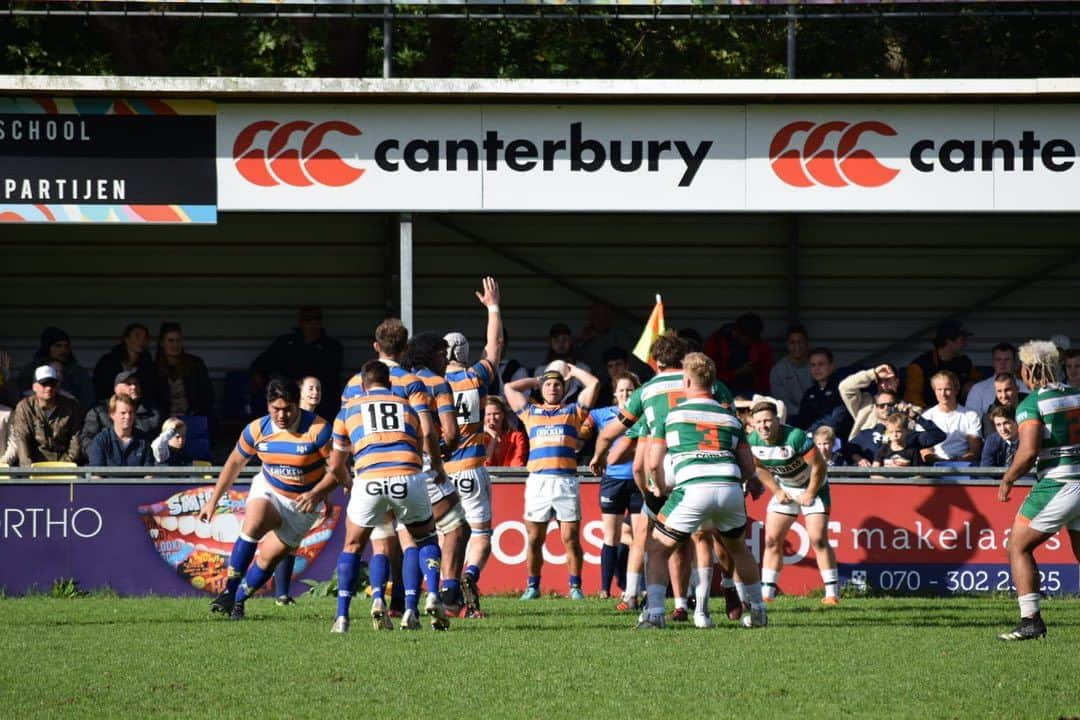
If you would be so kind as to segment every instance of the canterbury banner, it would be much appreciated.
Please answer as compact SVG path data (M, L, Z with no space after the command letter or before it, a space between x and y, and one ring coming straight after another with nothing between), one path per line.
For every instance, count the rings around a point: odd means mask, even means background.
M57 578L76 578L84 589L109 587L126 594L198 595L219 590L223 581L225 563L242 522L244 493L237 491L223 498L212 523L200 523L195 515L211 488L158 482L113 484L103 479L93 484L0 483L0 554L15 561L0 564L0 584L10 595L48 589ZM836 483L832 487L833 510L827 535L838 560L842 585L891 594L939 594L1011 591L1012 581L1005 553L1012 520L1029 488L1017 488L1010 503L997 502L995 486ZM492 556L480 579L483 592L521 591L526 583L526 528L522 518L524 483L496 483L493 488ZM343 542L343 523L338 521L345 496L334 496L332 511L309 531L301 546L296 571L302 578L330 579ZM794 525L785 542L781 590L792 595L820 590L821 583L807 532L800 518ZM1079 570L1065 534L1061 532L1036 552L1041 590L1048 594L1080 593ZM591 594L598 590L602 533L597 482L581 483L585 590ZM551 523L544 549L543 590L566 593L566 558L555 523ZM759 560L764 544L763 524L767 497L750 504L746 542Z
M217 154L220 207L225 210L544 211L1080 211L1078 152L1080 145L1080 105L734 105L710 106L248 105L219 106Z
M89 98L0 98L0 222L161 223L216 223L217 184L214 162L215 106L207 101Z

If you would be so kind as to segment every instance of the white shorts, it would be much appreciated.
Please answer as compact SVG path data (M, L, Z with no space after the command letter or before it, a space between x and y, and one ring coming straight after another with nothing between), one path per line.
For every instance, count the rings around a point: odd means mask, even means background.
M282 519L282 525L274 530L276 534L283 544L294 548L298 547L306 534L319 520L322 514L322 504L317 507L314 512L304 513L295 509L295 501L278 493L261 472L254 477L248 493L248 501L255 499L263 499L269 502L277 511Z
M441 480L439 476L433 470L428 470L423 473L426 479L427 491L430 503L433 507L439 502L455 493L455 489L453 483L448 480Z
M451 475L450 479L457 491L467 520L471 525L489 523L492 518L491 484L489 474L485 467L481 467L459 471Z
M1047 534L1055 534L1063 527L1070 531L1080 531L1080 481L1061 482L1044 479L1035 484L1022 506L1019 515L1028 518L1030 527L1035 530Z
M525 488L524 519L531 522L548 522L553 515L558 522L576 522L580 520L580 507L579 482L576 476L570 476L534 473L527 476Z
M793 500L789 503L781 503L776 501L775 497L771 499L767 507L767 512L774 512L780 514L797 517L800 513L805 516L817 514L828 514L830 510L830 499L829 486L826 482L816 496L813 503L805 506L800 504L796 501L805 491L807 487L797 487L779 483L781 489Z
M676 532L690 534L700 529L705 529L707 525L723 532L746 526L747 516L741 483L733 481L710 481L678 485L673 491L659 514L659 519L665 527Z
M410 525L422 523L432 518L432 509L426 486L427 481L424 473L380 478L355 477L346 512L348 518L355 526L375 528L385 523L387 511L392 511L399 524Z
M404 527L391 513L385 519L383 523L373 528L370 537L371 540L381 540L397 536L397 531Z

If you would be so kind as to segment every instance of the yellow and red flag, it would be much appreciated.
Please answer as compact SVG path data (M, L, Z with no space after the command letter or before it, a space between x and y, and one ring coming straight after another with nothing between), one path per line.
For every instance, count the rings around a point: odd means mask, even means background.
M656 294L656 303L647 321L640 338L633 350L633 355L650 365L655 372L657 365L651 354L651 347L656 338L665 332L666 327L665 323L663 303L660 294Z

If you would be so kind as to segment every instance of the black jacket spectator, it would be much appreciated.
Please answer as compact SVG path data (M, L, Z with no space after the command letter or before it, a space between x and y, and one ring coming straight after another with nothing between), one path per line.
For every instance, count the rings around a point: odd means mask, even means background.
M187 403L187 410L184 414L205 416L212 419L213 413L214 391L206 364L202 359L184 352L177 365L170 365L159 355L156 366L156 387L157 409L161 417L168 417L172 415L170 403L171 395L170 380L177 379L182 381Z
M811 433L821 426L828 426L833 428L837 436L843 438L848 436L853 420L843 403L838 387L839 383L835 373L828 378L824 387L815 383L806 391L799 405L799 415L790 423Z
M88 457L94 440L105 430L112 428L112 420L109 414L108 403L104 402L95 406L86 414L80 435L83 452ZM135 430L146 434L153 438L159 431L163 420L157 409L148 406L141 403L137 407L135 415Z
M99 402L108 400L113 395L114 378L125 369L129 357L126 344L122 342L116 345L98 361L93 372L93 380L96 396ZM150 352L144 349L137 357L137 361L131 369L135 370L144 393L143 402L149 405L156 405L155 393L157 388L156 374ZM139 327L145 332L145 328Z
M334 418L340 408L341 380L344 350L340 342L326 334L321 327L321 312L316 308L302 308L300 312L300 323L318 323L315 333L310 331L309 339L305 338L304 329L298 328L289 334L278 337L269 348L257 357L250 369L255 385L261 389L274 375L282 375L297 382L305 376L312 375L319 379L323 388L322 398L316 413L325 418Z
M853 465L857 465L860 459L872 461L876 459L883 446L887 445L886 430L884 423L878 423L874 428L858 433L846 448L849 462ZM918 418L916 429L907 433L905 437L905 447L911 446L917 451L928 447L932 447L944 440L947 435L932 420L925 418Z
M35 352L32 361L24 367L21 374L22 382L21 391L31 390L35 368L55 360L62 364L62 375L61 388L75 397L84 408L92 406L95 401L95 392L89 371L78 363L71 349L70 338L64 330L56 327L46 327L41 334L39 346ZM18 403L19 397L8 399Z

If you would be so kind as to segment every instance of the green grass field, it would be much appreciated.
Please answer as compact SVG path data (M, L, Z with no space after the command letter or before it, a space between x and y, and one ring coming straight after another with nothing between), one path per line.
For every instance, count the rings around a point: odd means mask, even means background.
M1050 628L1046 640L1012 644L996 641L995 634L1016 624L1016 603L1005 598L911 599L849 599L838 609L823 609L816 599L782 598L770 607L770 627L751 631L726 621L709 631L682 626L662 632L634 632L632 617L614 613L611 601L487 599L487 620L457 620L449 633L375 633L366 620L367 600L355 602L353 632L342 637L330 635L334 599L305 597L288 609L259 598L248 603L249 620L238 624L209 614L205 599L91 597L73 599L29 598L0 600L0 705L3 717L391 718L396 717L662 718L731 717L960 717L1054 718L1080 714L1080 599L1047 601L1042 610Z

